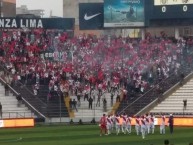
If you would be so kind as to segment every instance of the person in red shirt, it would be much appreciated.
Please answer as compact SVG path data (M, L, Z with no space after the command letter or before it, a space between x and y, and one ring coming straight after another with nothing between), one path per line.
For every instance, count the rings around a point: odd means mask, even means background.
M100 125L99 123L100 127L100 136L102 136L104 130L105 135L107 135L107 125L106 127L107 123L107 119L105 114L104 113L100 120Z

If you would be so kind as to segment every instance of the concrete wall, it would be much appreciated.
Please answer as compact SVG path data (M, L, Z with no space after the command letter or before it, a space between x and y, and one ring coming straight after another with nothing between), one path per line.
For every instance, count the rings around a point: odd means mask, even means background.
M146 32L150 32L152 36L156 36L158 37L160 36L160 32L162 31L166 32L164 33L168 35L167 36L171 37L175 37L175 29L179 29L179 35L180 37L187 36L193 36L193 26L182 26L180 27L166 27L158 28L160 27L152 28L146 28Z
M3 17L15 17L16 15L16 3L14 3L14 0L10 1L3 1L2 11L3 15Z

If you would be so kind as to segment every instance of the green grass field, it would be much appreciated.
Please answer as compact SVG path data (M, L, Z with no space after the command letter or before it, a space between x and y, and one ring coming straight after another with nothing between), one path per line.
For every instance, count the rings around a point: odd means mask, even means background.
M131 135L127 135L121 134L118 135L112 134L108 136L99 136L99 127L96 125L84 125L76 126L64 125L62 126L39 126L32 128L27 128L5 129L0 129L0 145L151 145L149 144L158 145L163 145L164 139L169 139L171 144L178 145L187 145L191 142L193 142L193 128L186 128L184 127L174 128L174 134L169 134L168 127L165 135L159 135L159 128L156 128L156 131L154 135L149 135L143 140L140 136L136 136L134 129Z

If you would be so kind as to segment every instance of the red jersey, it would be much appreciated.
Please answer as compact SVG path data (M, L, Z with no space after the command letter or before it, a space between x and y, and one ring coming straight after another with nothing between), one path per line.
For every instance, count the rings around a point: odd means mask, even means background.
M106 125L107 121L106 122L106 117L102 116L104 117L101 117L100 122L101 125Z

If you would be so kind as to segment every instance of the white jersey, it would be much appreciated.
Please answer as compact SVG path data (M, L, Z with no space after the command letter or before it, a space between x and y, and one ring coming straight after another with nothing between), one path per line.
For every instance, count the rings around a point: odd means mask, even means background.
M136 118L136 120L134 121L136 121L135 125L138 126L140 126L140 118Z
M107 125L111 125L112 123L111 117L107 117Z
M161 125L165 125L165 120L166 118L163 114L161 117Z
M127 117L126 123L127 125L131 125L132 118L131 117Z
M142 128L146 126L146 120L147 119L143 118L141 120L141 126Z
M152 116L150 118L150 124L154 125L155 118L156 117Z
M114 123L115 123L115 116L113 114L111 117L111 122Z
M150 116L146 116L145 119L145 124L148 125L150 124Z
M120 120L119 122L120 118L121 117L117 116L116 115L115 120L116 125L120 125Z
M127 115L123 115L122 117L123 119L123 123L126 123L127 119Z

